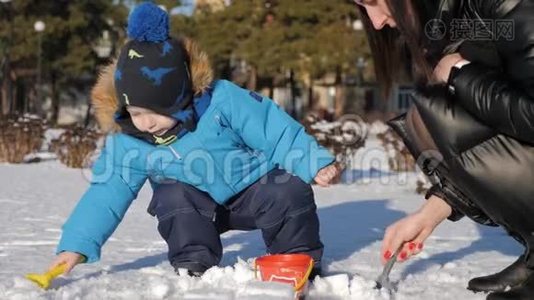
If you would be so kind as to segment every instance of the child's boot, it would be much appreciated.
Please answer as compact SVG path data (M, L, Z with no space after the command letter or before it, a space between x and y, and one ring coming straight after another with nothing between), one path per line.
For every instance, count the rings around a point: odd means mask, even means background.
M183 270L187 271L187 275L194 277L201 277L205 272L208 268L201 264L202 263L194 262L174 262L170 264L174 267L174 269L176 274L178 275L182 275L184 274L179 271Z

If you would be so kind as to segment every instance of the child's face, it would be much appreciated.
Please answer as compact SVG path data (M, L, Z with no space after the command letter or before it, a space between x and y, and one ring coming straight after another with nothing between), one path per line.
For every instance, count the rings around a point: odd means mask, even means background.
M177 121L170 117L159 114L149 109L133 106L127 106L127 110L131 117L133 123L135 127L139 130L143 132L147 132L154 135L159 136L163 135L170 129L176 125Z

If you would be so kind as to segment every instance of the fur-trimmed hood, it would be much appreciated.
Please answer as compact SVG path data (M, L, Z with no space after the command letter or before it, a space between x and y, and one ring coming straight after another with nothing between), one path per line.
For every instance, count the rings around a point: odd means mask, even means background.
M120 127L115 122L114 115L118 108L119 103L116 94L114 84L114 75L116 67L116 59L111 63L102 69L96 83L91 92L91 102L94 110L94 114L101 130L106 133L120 131ZM199 48L196 43L189 39L184 39L184 46L190 58L190 65L192 80L194 95L201 95L213 80L213 72L207 54Z

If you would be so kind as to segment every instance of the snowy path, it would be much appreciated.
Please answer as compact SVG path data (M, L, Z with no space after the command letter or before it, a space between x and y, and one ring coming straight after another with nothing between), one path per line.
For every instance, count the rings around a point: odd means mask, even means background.
M166 260L166 247L156 231L156 221L146 212L151 191L143 189L138 200L134 202L122 224L104 248L102 261L97 264L78 266L69 277L58 279L51 290L43 293L23 278L25 273L43 271L50 262L60 234L60 227L87 185L84 172L65 168L55 161L36 164L24 165L0 165L0 226L0 299L287 299L291 291L282 286L256 282L249 264L252 258L265 253L260 232L231 232L224 235L225 255L220 268L213 268L201 279L175 276ZM350 185L338 185L327 189L315 188L321 221L322 238L326 246L324 262L327 277L316 280L310 292L310 299L388 299L386 295L372 289L374 278L380 273L379 250L383 229L390 223L416 208L424 200L413 192L415 173L377 178L369 182L360 182ZM400 281L396 299L486 299L483 294L473 294L465 289L467 280L472 277L496 271L512 262L522 249L499 229L481 227L467 220L456 223L448 222L439 227L419 257L394 268L392 274L393 281Z

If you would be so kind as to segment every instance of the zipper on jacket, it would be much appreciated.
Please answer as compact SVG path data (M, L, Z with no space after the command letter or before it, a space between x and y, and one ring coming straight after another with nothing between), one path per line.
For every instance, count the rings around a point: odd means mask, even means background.
M171 146L170 145L168 146L170 149L172 153L173 151L173 153L177 159L181 160L182 159L178 152Z
M215 115L214 119L215 119L220 127L224 129L227 128L228 128L228 126L222 119L220 115Z

